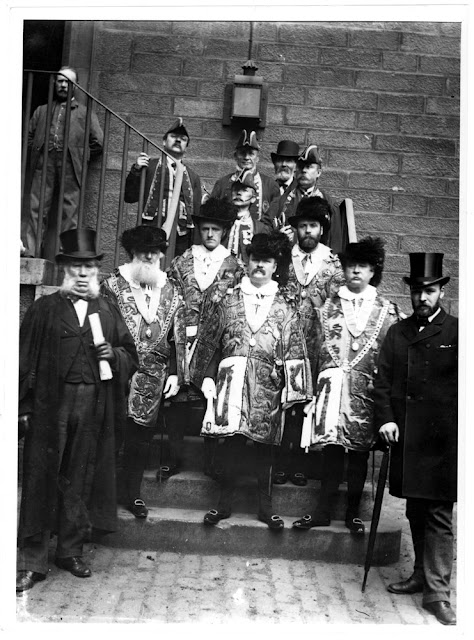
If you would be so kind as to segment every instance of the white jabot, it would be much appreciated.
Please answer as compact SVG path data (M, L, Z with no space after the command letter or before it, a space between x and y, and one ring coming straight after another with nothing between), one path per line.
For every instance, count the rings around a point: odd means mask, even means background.
M301 249L298 244L293 245L292 252L292 259L297 279L301 285L308 285L321 268L324 261L329 256L331 252L330 248L320 242L313 252L307 253Z
M82 327L84 324L85 318L87 314L88 305L88 301L84 299L79 298L72 303L74 307L76 314L78 318L79 324Z
M193 245L191 249L193 256L194 273L198 284L201 291L205 291L213 282L225 258L230 255L230 251L222 245L219 245L211 252L202 245Z
M167 281L167 276L166 272L160 271L158 275L158 281L156 285L152 287L148 285L143 286L138 282L132 279L131 272L131 262L123 265L119 266L119 272L129 284L137 306L137 308L145 321L150 324L155 320L158 307L160 302L161 290L165 285Z
M341 300L341 304L347 326L352 335L357 336L363 332L367 324L369 318L372 311L377 292L376 288L369 284L364 291L360 293L356 293L349 290L345 284L339 289L338 294Z
M243 276L241 284L241 288L243 295L245 311L247 321L253 333L259 330L264 323L272 306L275 295L278 289L278 283L272 280L265 285L259 288L254 286L251 282L248 276Z

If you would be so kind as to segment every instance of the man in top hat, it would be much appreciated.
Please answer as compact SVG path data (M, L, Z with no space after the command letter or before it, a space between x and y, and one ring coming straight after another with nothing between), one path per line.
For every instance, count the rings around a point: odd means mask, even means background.
M215 291L220 291L222 295L239 281L243 274L242 265L224 244L227 239L230 228L234 222L237 214L237 208L226 200L209 197L201 207L199 214L192 216L200 239L200 244L195 244L182 255L175 258L171 264L169 271L170 278L177 282L183 293L185 305L186 329L188 360L192 357L196 343L199 316L204 296L211 286L216 284ZM167 410L168 436L170 451L170 462L160 468L161 478L165 479L179 472L181 461L181 450L185 426L194 420L201 424L205 409L202 392L192 385L181 389L177 395L173 397ZM204 471L207 475L214 476L214 439L204 438Z
M324 303L326 299L336 295L339 289L344 283L344 276L339 259L329 248L321 242L321 236L326 235L330 227L330 214L328 202L317 196L301 200L294 215L287 220L296 233L297 243L292 246L292 260L289 273L289 283L295 288L296 302L300 312L303 330L308 350L308 355L313 368L313 378L318 357L319 339L319 324L315 313ZM293 484L304 486L308 482L303 471L307 463L304 452L300 445L303 420L303 406L297 405L287 413L282 443L279 453L274 480L276 484L285 484L289 476Z
M91 571L83 559L83 545L94 529L113 532L116 528L115 460L114 421L125 411L125 396L128 380L137 367L137 355L133 341L116 307L100 296L98 276L101 254L97 252L95 230L80 227L60 235L62 252L56 257L64 272L63 282L56 293L45 295L34 302L26 313L20 329L19 420L20 437L24 436L23 473L18 539L17 592L28 590L37 582L44 580L48 572L48 551L51 534L57 534L56 565L78 577L90 577Z
M335 200L319 188L318 182L322 172L322 160L317 145L311 144L304 149L297 159L295 172L296 186L281 196L272 205L270 209L270 216L273 226L284 232L292 239L294 235L292 227L288 221L294 215L301 200L305 198L319 197L324 199L328 202L331 220L331 226L321 240L336 253L343 251L348 241L347 232L342 223L340 210Z
M228 174L217 180L210 195L221 199L226 198L230 200L232 185L239 177L244 169L251 172L255 186L255 200L251 203L250 208L251 213L254 220L268 220L268 213L270 205L274 199L280 197L279 188L274 179L257 170L257 166L259 159L260 146L257 140L255 131L248 132L243 130L237 142L234 154L237 166L235 172Z
M269 233L272 229L266 216L259 220L256 213L252 213L252 206L255 202L257 197L257 190L252 172L248 169L243 169L232 183L231 190L231 200L236 212L236 218L231 227L226 241L226 245L232 254L245 263L248 261L248 254L246 250L251 241L254 234L259 233Z
M197 344L191 365L191 379L202 391L213 411L206 413L201 434L215 438L224 438L220 498L216 509L211 510L204 516L204 523L212 525L231 515L233 493L237 477L251 454L245 444L253 443L255 461L254 468L258 481L259 512L257 517L272 529L281 529L284 525L282 518L272 512L272 473L274 445L281 443L283 412L295 404L308 401L312 396L311 374L297 309L286 290L291 246L285 235L274 231L272 234L255 234L247 250L249 255L248 276L243 277L240 284L228 290L223 298L211 288L203 304Z
M275 171L275 178L280 190L280 196L295 188L297 183L294 175L296 167L296 162L299 155L299 145L291 140L283 140L278 143L276 153L271 152L271 157Z
M165 232L156 226L141 225L123 232L121 241L130 261L118 267L103 284L103 293L116 303L135 343L139 358L139 366L131 381L128 395L127 418L124 435L123 464L123 476L124 502L130 512L137 518L147 518L148 510L141 496L141 486L152 438L155 432L162 397L169 398L177 393L181 384L189 383L185 344L186 340L184 305L181 289L170 280L160 266L168 245Z
M142 171L146 170L142 219L142 223L157 226L163 163L165 167L164 187L161 226L165 223L171 201L176 173L176 162L182 162L189 145L190 138L182 118L178 118L166 132L163 136L163 147L168 155L161 154L157 157L152 158L143 151L139 154L126 179L124 200L128 203L135 203L139 201L141 176ZM181 255L193 242L193 230L192 216L199 213L202 195L200 177L186 164L184 170L177 211L177 230L175 250L174 255Z
M435 615L439 622L446 625L456 624L456 618L450 604L450 582L453 560L453 537L452 520L453 504L457 498L457 384L458 322L456 318L446 313L440 305L449 278L442 273L443 253L412 253L410 257L410 276L403 278L410 288L413 314L390 329L381 350L375 385L375 424L383 441L391 446L389 482L391 495L406 499L406 514L410 524L415 557L413 574L406 580L388 585L388 591L397 594L423 593L423 606Z
M401 318L396 305L381 297L377 291L382 275L385 255L382 239L369 236L357 243L350 243L340 256L346 283L316 311L321 327L315 376L315 401L309 446L323 451L323 465L319 500L313 511L293 523L294 528L302 530L330 525L338 489L343 473L345 454L347 449L347 497L345 525L353 535L365 534L365 526L360 517L359 508L367 473L369 453L377 438L373 423L373 382L377 367L381 345L390 326Z

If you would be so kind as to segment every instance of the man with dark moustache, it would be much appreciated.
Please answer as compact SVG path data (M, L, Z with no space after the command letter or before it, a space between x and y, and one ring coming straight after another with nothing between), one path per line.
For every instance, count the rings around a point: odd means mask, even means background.
M410 258L410 276L403 279L410 287L413 314L390 328L381 350L375 385L375 420L381 439L391 447L389 480L391 495L406 499L406 514L410 524L415 557L413 574L406 580L388 585L388 591L397 594L411 594L419 592L423 594L423 607L435 615L438 621L445 625L456 625L456 618L450 604L450 581L454 556L452 517L453 505L457 498L458 320L444 311L440 304L444 296L444 288L450 278L442 274L443 253L411 253Z
M48 551L51 534L57 534L56 565L80 578L90 577L91 571L83 559L83 546L93 529L108 532L116 530L115 456L114 430L124 413L128 380L139 365L134 343L117 309L100 295L98 276L102 254L97 253L95 231L87 228L68 230L60 236L62 250L56 258L65 271L63 281L58 292L38 298L28 310L20 328L19 428L24 440L22 489L18 537L17 592L22 592L32 588L36 582L44 580L48 572Z
M139 201L141 172L146 170L142 223L156 226L159 207L160 188L163 164L165 169L164 187L161 226L165 224L172 196L176 172L176 162L182 162L184 166L183 179L180 192L177 213L177 223L175 255L180 255L193 244L193 227L192 216L198 214L202 197L200 177L183 161L190 142L190 137L182 118L178 118L166 132L163 136L163 148L169 155L162 162L162 156L151 158L146 152L141 152L132 166L126 180L124 199L126 203L135 203Z
M291 140L283 140L278 143L276 153L271 152L271 157L275 171L275 178L280 190L280 195L284 194L296 187L296 180L294 176L296 166L296 162L299 155L299 145Z
M28 145L30 152L30 168L32 180L30 194L29 218L25 222L25 245L30 255L35 257L39 213L41 201L40 196L46 144L48 148L45 189L43 201L43 217L50 227L55 222L49 219L54 196L59 188L62 166L68 90L69 81L78 83L78 73L73 67L65 66L59 70L54 85L55 96L52 107L51 122L47 123L47 104L41 105L35 110L29 124ZM75 97L75 86L72 84L69 129L67 147L63 201L59 205L62 211L61 232L77 227L77 212L82 182L82 171L87 113L86 107L78 103ZM87 159L97 157L102 153L103 133L96 114L91 112L89 139L85 144ZM50 249L54 239L48 231L44 239L44 257L54 260L54 249Z

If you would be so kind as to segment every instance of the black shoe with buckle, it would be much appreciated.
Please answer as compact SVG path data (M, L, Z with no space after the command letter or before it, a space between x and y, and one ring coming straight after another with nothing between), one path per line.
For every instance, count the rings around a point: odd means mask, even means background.
M204 524L213 525L217 524L220 520L229 518L231 514L224 512L220 512L214 509L210 509L205 515L203 520Z
M293 474L290 477L291 482L296 486L306 486L307 484L307 480L306 476L302 473L298 472Z
M77 577L84 578L90 577L92 573L89 567L84 563L83 559L79 555L74 557L56 558L55 563L59 568L69 571L72 574Z
M436 601L424 604L423 603L423 608L424 608L434 615L439 622L444 625L456 625L456 616L450 605L449 601Z
M362 520L357 517L350 519L346 519L345 526L349 529L351 534L361 536L365 535L365 526Z
M280 530L284 528L284 522L282 518L278 515L266 516L262 514L259 514L258 517L259 520L267 524L268 528L272 530Z
M26 570L21 570L17 572L16 587L16 592L19 593L31 589L35 584L37 582L45 580L46 576L43 574L38 572Z
M135 499L127 508L136 518L141 519L146 518L148 514L148 510L144 501L140 499Z
M323 515L314 518L310 515L306 515L301 518L293 522L293 527L297 529L303 530L307 530L315 527L330 526L331 520L329 516Z
M279 471L274 474L273 483L277 485L282 485L286 483L288 479L288 475L283 471Z
M163 465L158 469L156 476L158 482L160 482L168 479L179 472L178 467L174 466Z

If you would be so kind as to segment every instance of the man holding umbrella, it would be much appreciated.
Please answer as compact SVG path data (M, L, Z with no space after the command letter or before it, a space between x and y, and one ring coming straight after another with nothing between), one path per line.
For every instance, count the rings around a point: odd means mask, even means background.
M388 591L397 594L423 593L423 607L435 615L439 622L446 625L456 625L456 618L450 604L450 582L453 560L452 510L457 494L457 371L458 319L446 313L440 305L449 278L442 275L442 253L414 253L410 255L411 274L403 279L409 286L414 313L389 329L380 353L378 373L375 380L375 419L381 439L391 446L390 475L390 494L406 499L406 514L410 524L415 556L414 573L406 580L388 585Z

